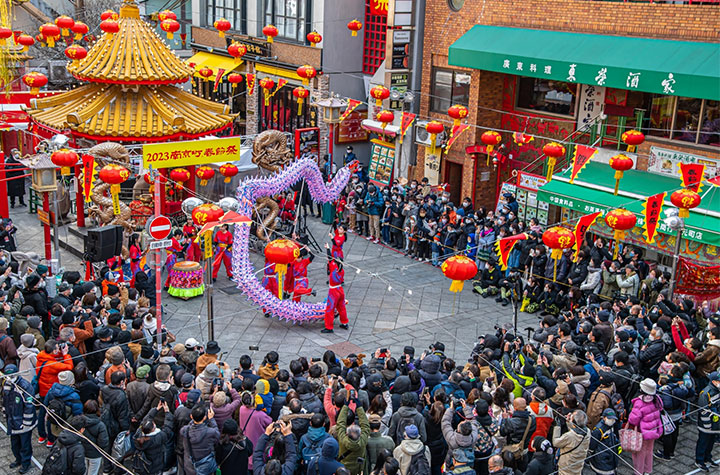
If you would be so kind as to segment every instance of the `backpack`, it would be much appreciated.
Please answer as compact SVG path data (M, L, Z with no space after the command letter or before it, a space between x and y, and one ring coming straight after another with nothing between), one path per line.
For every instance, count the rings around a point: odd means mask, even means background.
M413 455L410 462L409 468L407 473L414 475L431 475L430 466L423 449L419 452Z
M39 380L41 376L43 368L47 364L47 360L43 362L38 372L36 373L31 381L31 385L33 390L33 396L39 394Z
M320 456L321 450L322 445L325 440L328 436L318 441L311 441L311 444L307 445L304 445L300 455L304 464L309 464L310 460L314 457Z
M111 435L119 432L119 423L115 417L113 416L111 408L109 403L103 405L101 412L100 419L105 425L109 434Z
M626 412L625 404L622 397L619 393L615 392L611 394L604 390L600 390L599 392L607 397L610 401L610 406L616 413L620 421L624 421L627 415Z
M45 461L41 474L44 475L65 475L69 474L68 464L69 466L68 453L68 449L58 441L51 449Z
M123 465L130 469L137 474L150 474L151 463L143 451L135 449L127 454L123 458Z
M640 392L640 383L644 378L639 373L635 373L631 375L631 380L628 386L626 397L626 401L632 401Z
M400 417L396 427L396 431L394 435L394 440L395 438L396 443L400 443L404 439L405 433L405 428L410 425L415 424L415 414L408 416Z
M51 424L63 427L61 421L67 421L72 414L70 405L68 404L81 401L76 399L66 402L59 398L55 398L47 404L47 410Z

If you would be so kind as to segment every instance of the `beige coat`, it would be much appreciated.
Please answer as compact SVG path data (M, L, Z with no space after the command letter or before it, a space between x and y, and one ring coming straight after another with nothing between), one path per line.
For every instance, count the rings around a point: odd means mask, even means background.
M560 427L555 427L553 435L552 443L559 452L558 471L558 475L576 475L582 472L591 438L591 434L589 430L585 429L584 435L579 433L574 430L570 430L561 436L559 434Z

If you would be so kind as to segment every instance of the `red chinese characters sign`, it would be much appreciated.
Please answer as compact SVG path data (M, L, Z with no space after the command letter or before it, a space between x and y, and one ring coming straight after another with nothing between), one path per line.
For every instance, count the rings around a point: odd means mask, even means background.
M710 300L720 296L720 266L701 266L683 258L680 258L678 263L677 276L677 283L674 293L694 296L700 299Z
M346 118L337 125L336 142L337 144L345 143L367 141L368 137L368 132L361 125L363 120L367 118L368 110L358 111L357 110L348 114Z
M387 16L388 14L389 0L370 0L370 11L371 15Z
M189 166L201 164L221 162L233 162L239 160L241 144L239 137L222 138L190 141L163 143L152 143L143 145L143 168L164 168Z
M663 192L649 197L647 199L643 204L644 212L644 225L643 223L644 236L647 243L654 243L656 231L662 211L663 201L667 193Z

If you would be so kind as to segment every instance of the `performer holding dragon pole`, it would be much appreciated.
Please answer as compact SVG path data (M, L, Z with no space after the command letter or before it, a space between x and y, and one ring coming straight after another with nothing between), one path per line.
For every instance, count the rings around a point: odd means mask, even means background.
M345 329L349 329L349 323L346 310L345 295L343 287L344 281L344 271L342 262L332 256L329 245L325 244L328 260L327 268L329 287L324 319L325 319L325 327L320 333L333 333L334 319L335 310L338 312L340 320L340 328Z
M183 235L182 231L180 229L176 229L173 233L171 240L171 246L166 249L167 255L165 266L168 273L164 286L165 290L169 289L172 272L174 266L185 252L185 250L180 241Z
M221 264L224 263L226 272L228 279L232 279L232 267L231 265L233 238L233 234L229 232L229 225L224 223L214 237L214 242L216 245L216 254L213 263L213 281L216 281Z
M314 260L315 255L310 252L307 246L303 246L300 251L300 255L292 265L292 271L294 279L293 301L300 302L303 295L314 295L317 293L310 287L307 272L307 266Z
M347 241L346 228L344 224L340 223L341 224L333 225L334 234L329 232L329 236L332 241L332 246L331 253L332 257L341 261L344 259L343 245Z
M200 262L201 256L201 252L199 242L196 241L197 233L197 229L192 220L190 217L182 229L183 234L188 247L185 259L196 262Z

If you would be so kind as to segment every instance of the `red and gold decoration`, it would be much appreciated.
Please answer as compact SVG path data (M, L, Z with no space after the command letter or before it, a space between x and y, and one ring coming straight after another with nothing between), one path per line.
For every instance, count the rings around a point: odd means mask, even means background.
M486 146L486 151L487 155L486 166L489 166L490 160L490 155L495 147L502 141L502 137L500 133L491 130L489 131L485 131L481 136L481 140Z
M171 170L169 176L172 181L176 182L176 188L179 189L183 188L183 184L191 179L191 174L187 169L183 168L176 168Z
M444 154L448 154L450 149L457 140L461 134L470 128L470 125L466 124L459 124L461 125L456 125L452 127L450 135L446 144Z
M205 80L208 81L211 76L213 75L213 71L211 68L207 67L203 67L198 70L198 74Z
M527 144L534 140L534 136L530 135L520 132L516 132L514 133L513 134L513 139L516 144L520 146Z
M670 197L671 203L679 209L679 218L689 218L689 210L695 208L701 204L701 198L699 194L688 189L681 189L672 193Z
M543 233L542 238L544 244L551 249L551 254L550 256L554 261L553 281L556 281L557 261L562 258L563 250L572 248L575 243L575 236L573 232L566 228L558 226L555 226L548 229Z
M272 97L272 92L275 87L275 83L270 77L265 77L259 81L259 86L263 89L264 101L264 106L269 106L271 95Z
M304 101L309 95L309 90L301 86L299 86L294 88L292 92L294 97L297 99L297 115L300 116L302 115L302 105Z
M390 90L386 87L382 85L376 85L370 89L370 96L375 99L376 107L381 108L382 106L382 101L390 97Z
M275 265L275 270L278 275L278 298L282 300L283 292L283 284L285 275L287 271L287 266L296 260L300 254L300 248L296 243L288 239L277 239L270 242L265 246L264 253L267 260Z
M215 170L209 166L201 166L196 169L196 176L201 180L200 183L201 186L206 186L209 180L213 178L215 174Z
M167 19L177 20L177 15L171 10L164 10L158 13L158 20L162 22L163 21Z
M631 130L624 132L621 136L622 141L628 146L627 151L630 152L635 152L638 145L642 144L645 139L645 135L641 132L637 130Z
M381 122L381 126L384 132L386 127L394 121L394 115L393 111L389 110L381 110L376 116L377 121Z
M457 104L452 106L448 109L447 113L453 120L453 125L458 127L461 123L462 119L468 116L469 112L466 106L461 105Z
M67 176L71 174L71 168L77 164L79 158L78 154L74 151L65 148L63 149L57 150L52 153L50 158L53 164L61 168L61 173L63 176Z
M471 259L463 255L455 255L444 261L441 267L443 274L448 278L452 280L449 290L454 293L458 293L462 291L464 286L464 281L474 278L477 274L478 270L476 263Z
M564 156L566 152L566 150L564 146L556 142L550 142L543 146L543 152L548 158L548 166L546 178L548 182L551 181L555 166L558 158Z
M100 27L102 31L109 35L112 35L119 32L119 24L116 20L108 19L101 22ZM161 26L162 29L162 23Z
M667 194L666 192L664 192L648 197L643 203L643 207L644 223L642 227L644 232L643 233L646 242L650 244L654 243L656 231L662 211L664 200Z
M614 177L616 181L615 182L614 195L617 195L619 190L619 183L623 176L624 172L631 169L634 165L633 159L624 154L617 154L609 159L609 163L610 167L614 169L615 173Z
M428 148L427 146L429 155L437 155L437 148L436 144L437 136L445 131L443 123L434 120L427 123L425 127L429 135L430 133L430 145Z
M228 53L235 59L236 63L242 63L242 58L247 52L247 48L245 45L237 43L232 43L228 48Z
M306 36L307 41L310 42L311 46L314 47L319 43L322 41L323 37L317 31L313 31L309 33Z
M109 9L110 10L105 10L100 16L101 21L104 21L109 19L112 20L118 20L119 16L118 16L117 12L114 11Z
M697 300L712 300L720 297L720 265L708 266L701 266L683 257L679 257L675 291L676 294L689 295L695 296Z
M274 25L270 24L263 27L262 32L266 37L268 43L273 43L274 39L274 37L278 36L279 32L277 28Z
M702 187L702 182L704 175L705 165L698 163L680 163L678 164L682 182L682 186L692 191L700 193Z
M83 47L77 44L72 44L65 49L65 55L70 59L76 64L79 61L83 59L87 56L87 50Z
M227 77L228 82L230 83L233 91L234 91L238 84L242 83L244 79L242 75L243 74L235 73L229 73Z
M402 145L404 136L407 132L414 122L417 116L416 114L408 112L402 112L401 118L400 131L398 135L398 143Z
M351 36L355 37L358 36L358 31L362 29L363 25L359 20L355 19L354 19L347 24L347 28L352 32Z
M107 164L100 170L99 175L100 180L111 185L110 190L113 203L113 213L118 216L121 213L119 199L119 194L121 187L120 185L129 178L130 172L125 167L115 164Z
M318 74L315 68L309 65L303 65L298 67L296 71L297 74L302 80L303 85L308 85L310 80L311 80Z
M233 177L237 175L239 171L237 166L231 163L226 163L221 165L219 169L220 173L224 178L224 183L230 183Z
M573 255L573 261L577 261L579 252L582 244L584 240L585 235L587 231L592 225L598 217L602 215L602 212L596 212L591 214L585 215L579 218L576 224L574 231L575 242L580 244L575 247L575 251Z
M167 39L172 40L174 37L174 33L180 29L180 24L177 20L169 19L165 19L160 24L160 28L166 32Z
M48 81L47 77L43 73L32 71L22 76L22 80L25 85L30 88L30 95L39 95L39 89L47 85Z
M598 152L597 148L587 146L576 143L572 164L570 181L571 185L577 177L594 155Z
M82 167L83 177L81 185L85 203L90 203L95 180L97 174L95 168L95 159L93 155L87 154L82 155Z
M6 40L13 36L13 32L10 28L4 27L0 27L0 46L5 46L6 44Z
M39 27L39 31L42 36L46 41L49 47L55 47L55 41L60 38L61 34L60 28L56 25L52 23L45 23Z
M218 30L218 34L220 38L224 38L225 36L225 32L226 32L232 28L231 24L228 20L224 18L220 18L214 22L214 27Z
M256 75L254 74L246 74L245 78L246 80L247 94L251 96L254 92L256 81Z
M34 45L35 41L35 40L32 36L25 34L20 34L17 38L17 44L18 44L22 46L22 51L25 52L29 49L30 46Z
M356 100L352 99L348 99L348 103L347 104L346 109L341 115L339 119L339 123L345 120L361 103L361 101Z
M68 36L71 30L75 23L75 21L70 17L66 15L61 15L55 19L55 25L61 29L61 36Z
M78 41L82 39L84 35L86 35L89 31L89 27L85 23L77 20L71 28L71 29L74 34L74 40Z
M194 224L201 227L210 222L216 222L220 220L224 214L224 212L221 207L213 203L205 203L198 206L192 211L191 216Z
M627 231L635 227L637 220L636 216L631 212L622 208L611 210L604 218L607 225L614 230L613 238L615 242L613 256L613 260L616 260L618 254L620 241L624 239Z
M498 257L498 261L503 271L507 270L508 264L509 254L517 243L522 240L526 240L528 236L524 233L510 236L497 240L495 244L495 249Z

